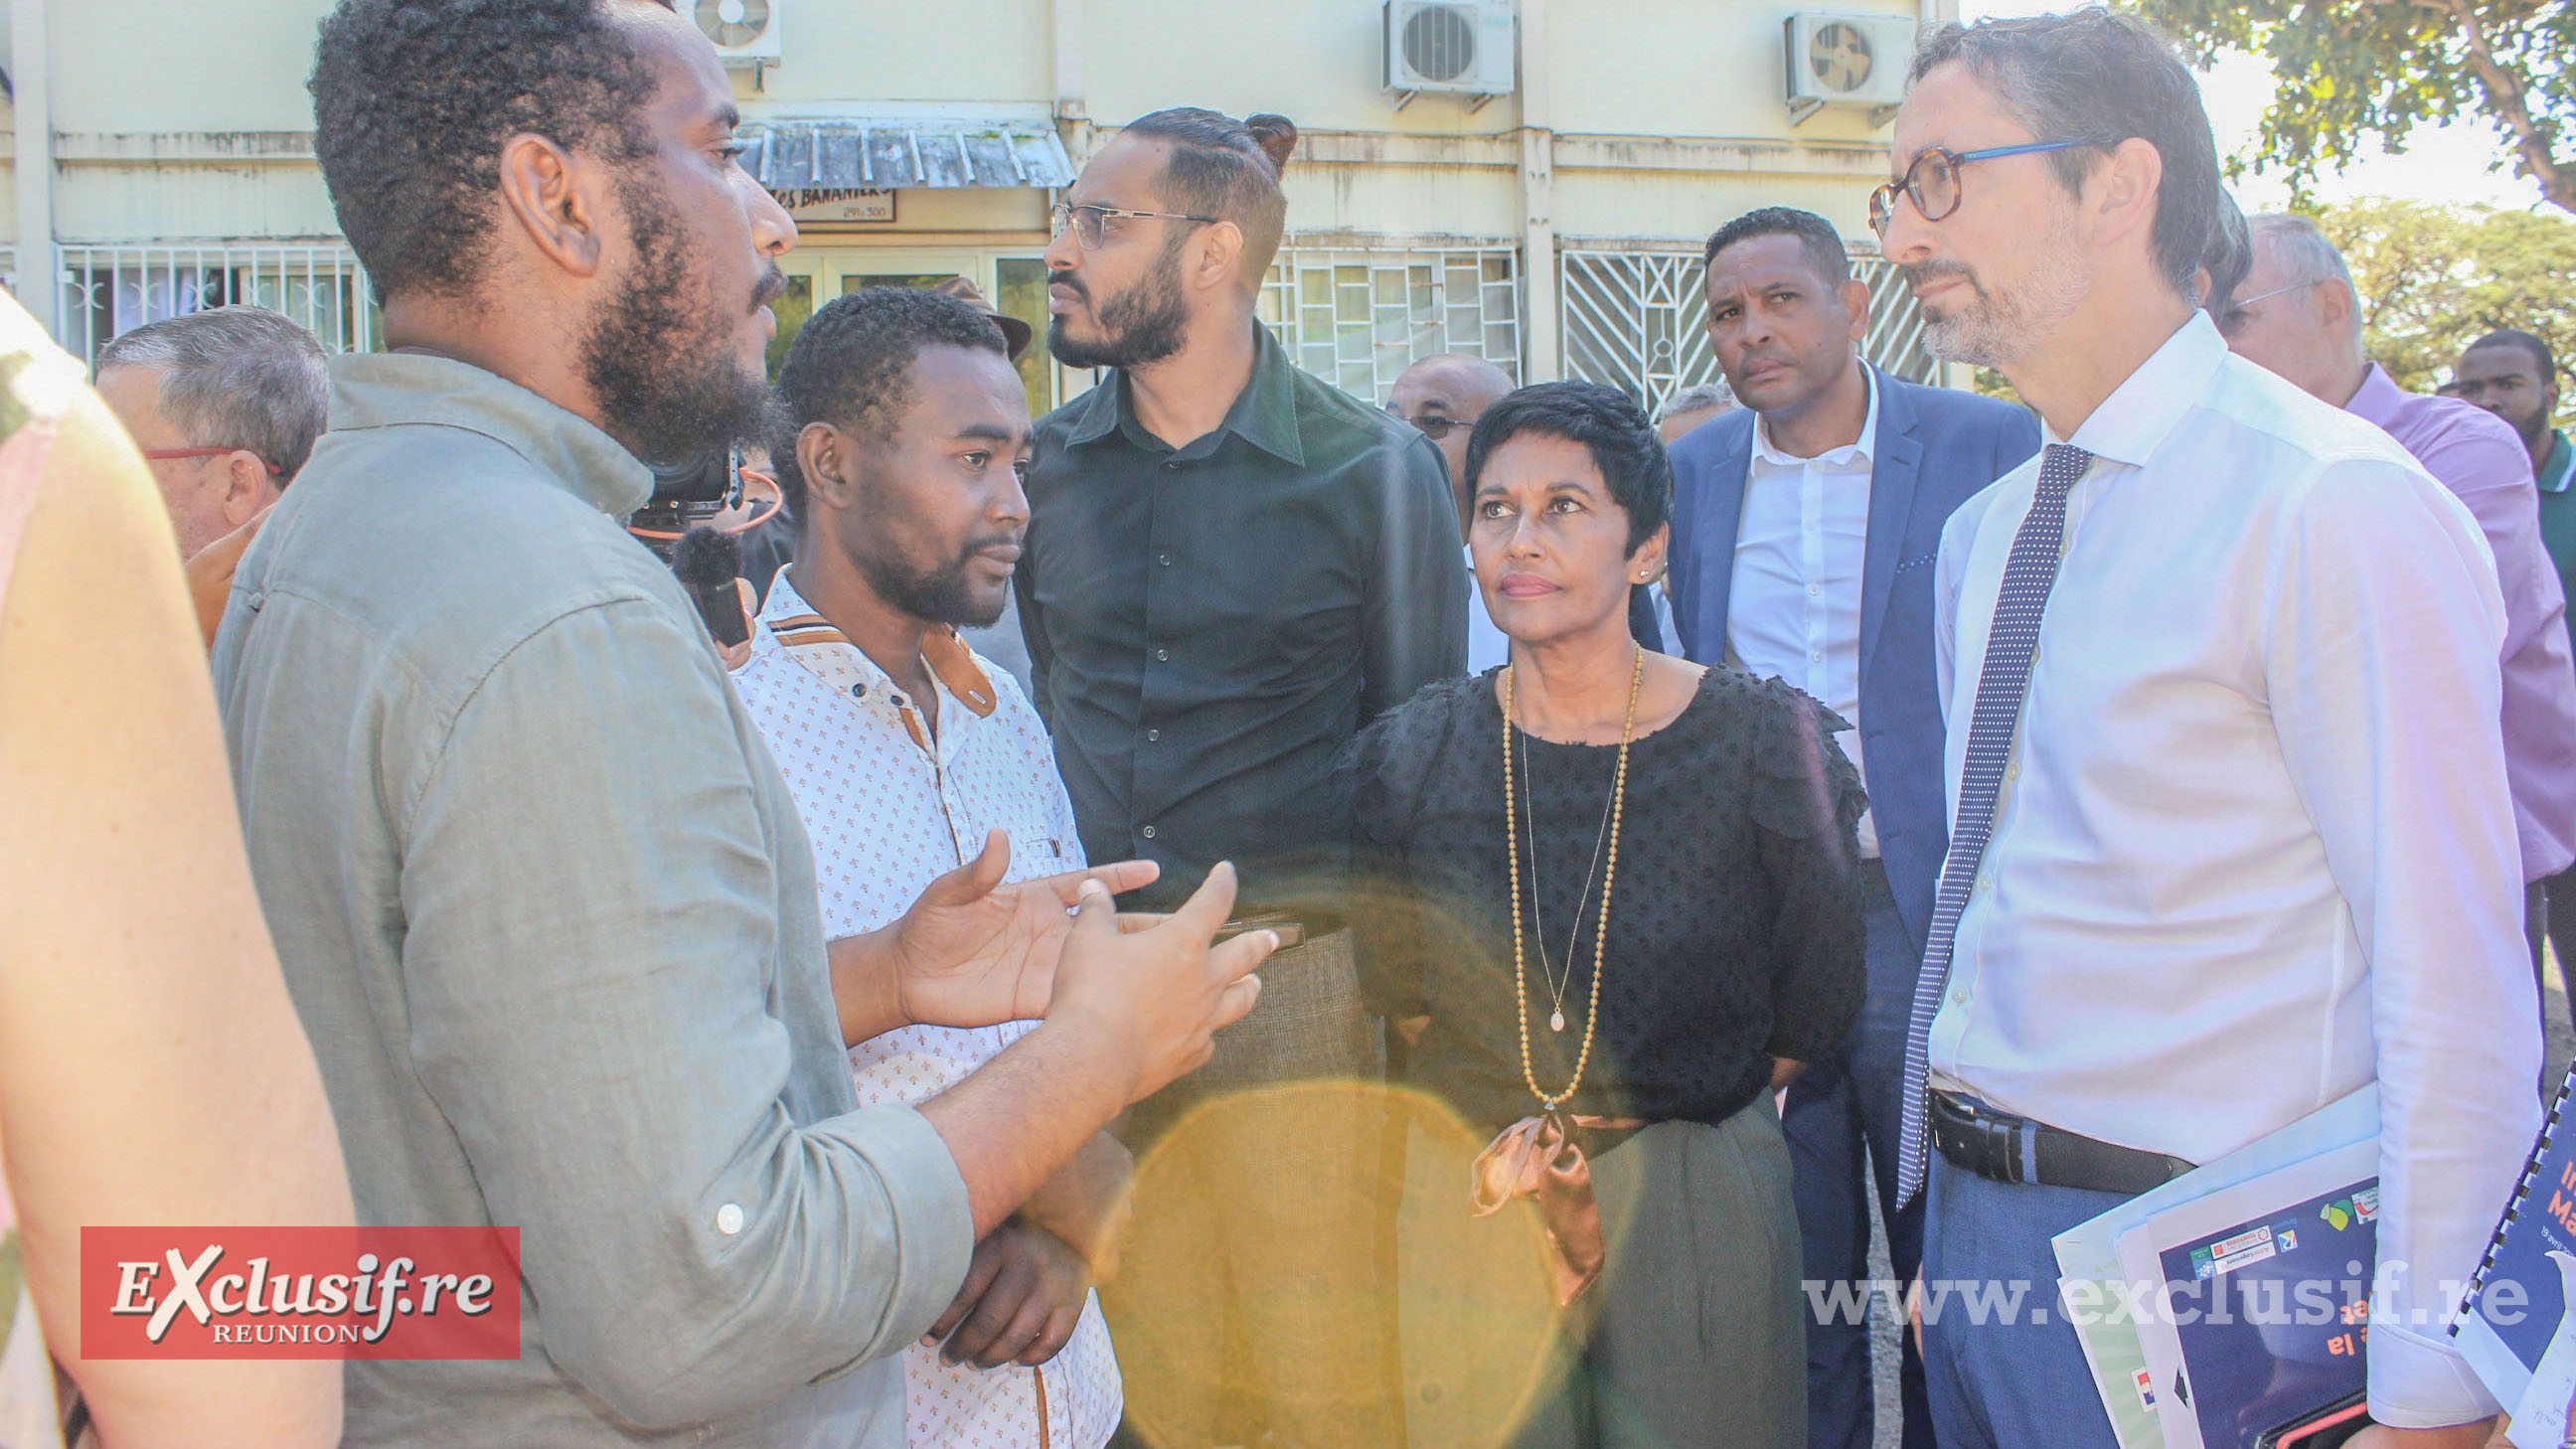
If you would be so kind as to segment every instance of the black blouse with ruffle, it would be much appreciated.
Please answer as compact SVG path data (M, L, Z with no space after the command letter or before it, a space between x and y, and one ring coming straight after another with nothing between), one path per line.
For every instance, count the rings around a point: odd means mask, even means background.
M1764 1091L1776 1056L1812 1062L1837 1048L1857 1015L1865 981L1855 825L1866 804L1856 772L1830 736L1849 725L1787 684L1713 666L1678 719L1632 744L1600 1002L1602 1024L1580 1092L1563 1110L1580 1115L1721 1123ZM1370 1006L1392 1018L1431 1017L1409 1060L1411 1082L1444 1098L1474 1129L1491 1131L1540 1109L1522 1076L1515 1006L1499 708L1491 672L1428 687L1360 735L1344 761L1352 787L1357 950ZM1517 737L1528 742L1524 790L1536 823L1537 903L1554 972L1562 977L1566 1031L1555 1033L1530 911L1529 828L1523 826L1523 914L1532 1060L1542 1088L1562 1091L1581 1045L1600 902L1598 874L1578 932L1574 917L1613 782L1618 749Z

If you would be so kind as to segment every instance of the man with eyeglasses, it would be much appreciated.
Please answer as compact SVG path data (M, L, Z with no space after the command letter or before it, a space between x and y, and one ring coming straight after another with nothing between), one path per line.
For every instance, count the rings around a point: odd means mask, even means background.
M2222 235L2224 195L2197 84L2166 42L2135 18L2097 8L1927 33L1893 135L1899 177L1875 204L1886 256L1905 270L1940 356L2001 370L2044 422L2042 454L1963 504L1944 530L1936 583L1952 824L1909 1027L1898 1198L1928 1188L1922 1338L1937 1437L1945 1449L2041 1444L2109 1449L2116 1441L2102 1395L2058 1298L2051 1237L2372 1084L2379 1088L2377 1276L2365 1352L2370 1417L2354 1449L2484 1445L2497 1406L2442 1332L2536 1127L2540 1037L2520 928L2521 867L2499 723L2506 612L2476 519L2383 432L2235 356L2198 305L2198 277ZM2009 1311L1969 1314L1956 1295L2017 1288Z
M2547 882L2576 862L2576 668L2572 668L2563 586L2545 545L2532 470L2522 438L2506 422L2462 400L2405 393L2366 353L2359 300L2342 254L2310 219L2275 213L2251 218L2252 264L2242 281L2243 300L2215 299L2212 309L2232 351L2389 433L2476 516L2495 562L2508 620L2503 652L2503 738L2527 893L2526 924L2534 975L2543 968Z
M1386 410L1428 436L1440 450L1457 507L1462 538L1473 525L1465 478L1466 447L1474 426L1485 410L1516 387L1510 375L1486 359L1462 354L1439 354L1413 363L1396 379ZM1475 674L1509 661L1509 640L1491 623L1480 594L1471 582L1468 592L1466 671Z
M185 558L195 556L266 509L301 467L324 427L329 385L325 350L311 332L275 310L250 306L225 306L176 316L123 333L102 349L96 371L96 388L151 463Z
M1362 726L1464 664L1466 588L1455 509L1438 451L1424 435L1296 367L1254 311L1286 220L1279 178L1296 136L1285 119L1178 108L1132 122L1091 159L1065 197L1049 252L1050 350L1067 366L1106 369L1099 385L1037 424L1024 552L1015 583L1035 684L1088 855L1153 860L1162 874L1138 903L1159 910L1223 858L1241 869L1240 915L1283 930L1256 1013L1219 1038L1214 1059L1186 1088L1141 1104L1122 1133L1141 1159L1131 1248L1104 1302L1120 1344L1131 1415L1157 1444L1380 1444L1399 1440L1384 1326L1375 1199L1382 1125L1365 1093L1278 1092L1288 1084L1376 1079L1383 1040L1360 995L1345 913L1348 806L1334 764Z

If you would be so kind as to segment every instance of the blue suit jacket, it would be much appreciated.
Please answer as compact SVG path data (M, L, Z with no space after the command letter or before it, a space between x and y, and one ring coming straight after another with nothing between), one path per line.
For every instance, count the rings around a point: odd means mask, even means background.
M1873 368L1880 401L1865 549L1860 642L1860 732L1881 856L1898 911L1921 949L1947 844L1943 735L1933 634L1935 566L1944 522L1962 502L2036 453L2041 442L2036 418L2022 408L1966 393L1911 384ZM1714 665L1725 658L1730 586L1756 415L1737 409L1696 429L1671 448L1676 487L1669 584L1681 650L1694 661Z

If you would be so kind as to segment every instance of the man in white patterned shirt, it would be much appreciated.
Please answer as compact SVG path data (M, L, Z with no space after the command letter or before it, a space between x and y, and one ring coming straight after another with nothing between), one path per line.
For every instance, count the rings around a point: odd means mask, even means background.
M885 287L834 301L805 324L780 375L795 434L775 451L802 532L795 560L773 583L735 686L777 760L814 845L825 927L832 936L871 930L901 915L925 886L965 866L979 884L1032 879L1085 868L1074 820L1043 725L1012 677L973 654L955 630L993 622L1007 594L1028 510L1018 477L1030 453L1030 418L1000 332L976 309L949 296ZM1121 1380L1089 1280L1110 1235L1130 1163L1105 1133L1016 1218L979 1243L966 1283L927 1339L905 1350L907 1441L956 1449L1100 1449L1121 1416ZM857 1044L849 1052L861 1105L914 1104L942 1092L999 1054L1033 1022L970 1030L912 1025Z

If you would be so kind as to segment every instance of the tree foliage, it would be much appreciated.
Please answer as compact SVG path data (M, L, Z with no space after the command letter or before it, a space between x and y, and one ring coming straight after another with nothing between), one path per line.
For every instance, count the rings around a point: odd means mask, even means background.
M2576 222L2556 213L2445 206L2409 200L2370 199L2309 213L2346 256L2363 311L2366 346L2400 386L2412 391L2434 391L2468 343L2499 327L2526 330L2547 339L2566 367L2576 370ZM2020 400L1999 372L1980 368L1972 385L1985 395Z
M2499 327L2530 331L2548 340L2561 358L2576 361L2576 222L2554 213L2440 206L2421 202L2379 199L2319 210L2315 220L2345 254L2363 310L2365 340L2373 356L2408 390L2430 391L2439 383L2466 344Z
M2416 126L2481 119L2494 129L2519 173L2537 182L2543 196L2563 209L2576 212L2576 156L2561 157L2561 135L2576 118L2576 8L2558 0L2130 0L2136 10L2175 38L2205 66L2231 49L2269 58L2278 83L2253 152L2234 164L2283 171L2295 188L2354 159L2373 137L2399 151Z

